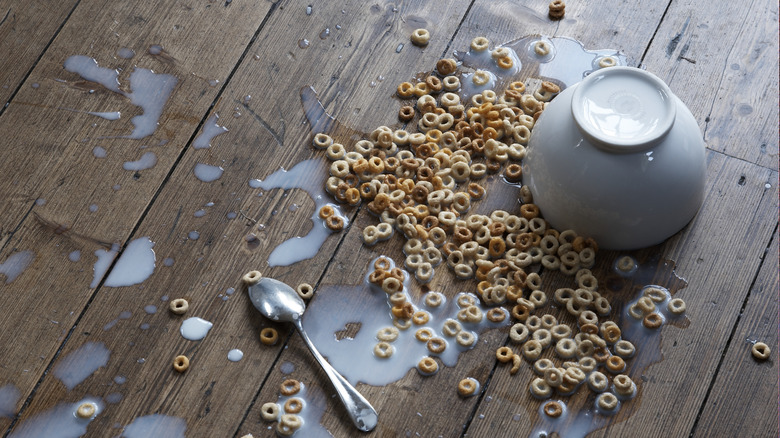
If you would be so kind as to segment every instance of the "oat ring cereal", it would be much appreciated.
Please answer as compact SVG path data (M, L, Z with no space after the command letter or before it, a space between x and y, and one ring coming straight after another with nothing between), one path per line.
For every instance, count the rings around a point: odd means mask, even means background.
M412 317L412 322L416 325L423 325L429 322L430 318L430 314L425 311L422 310L415 312Z
M415 338L420 341L422 342L426 342L430 340L433 336L433 334L432 330L426 327L418 329L415 333Z
M545 399L549 397L552 392L552 388L547 384L543 378L537 376L531 383L529 388L532 395L539 399Z
M423 46L427 45L429 41L431 36L428 30L420 28L413 31L410 38L413 44L419 46Z
M429 351L433 353L438 354L442 353L446 348L446 342L443 338L433 337L427 341L426 345Z
M477 86L482 86L487 84L491 80L490 75L486 71L482 70L478 70L473 73L472 82Z
M486 314L487 319L492 322L496 323L500 323L506 319L506 314L503 308L497 307L489 310Z
M173 369L181 373L185 372L189 368L190 362L187 356L179 355L174 359L173 364Z
M267 327L261 330L260 334L260 338L261 342L265 345L274 345L278 340L278 333L275 328Z
M597 397L597 405L599 409L607 412L614 411L618 407L619 401L615 395L609 392L605 392Z
M770 347L766 343L762 342L757 342L752 346L751 351L752 355L757 359L762 361L766 360L770 357L771 351Z
M442 329L443 334L446 336L453 337L457 335L461 330L461 324L456 320L452 319L448 319L444 321Z
M394 351L394 347L387 342L382 341L376 344L373 351L375 356L379 358L385 359L391 357Z
M300 412L303 408L303 402L300 398L294 397L287 400L284 405L284 409L285 413L290 414L296 414Z
M647 315L643 318L643 324L645 328L652 329L656 329L660 328L663 324L663 318L657 313L654 312Z
M462 330L456 334L456 340L458 344L464 347L471 347L475 343L476 339L472 332Z
M286 379L281 383L280 387L280 391L282 395L289 396L296 394L300 391L301 385L299 381L294 379Z
M386 327L379 330L377 334L377 339L381 341L388 342L392 342L396 340L399 334L399 330L395 327Z
M481 52L487 50L489 46L489 40L484 37L475 37L471 42L470 49L476 52Z
M253 270L248 272L242 277L242 281L248 286L254 285L260 281L262 277L262 275L259 271L255 270Z
M334 215L335 211L333 207L329 205L325 205L320 208L318 214L321 219L326 219Z
M546 415L552 418L556 418L560 417L563 413L563 409L560 403L556 401L549 401L544 405L543 410Z
M624 371L626 366L624 360L619 356L610 356L606 361L606 368L610 373L615 374L620 373Z
M617 65L617 61L614 57L610 56L606 56L600 59L598 64L600 68L604 68L613 67Z
M262 405L261 410L261 418L265 421L271 422L272 421L277 421L279 417L280 413L280 408L278 404L273 402L269 402Z
M95 404L91 402L84 402L79 405L76 411L76 414L79 418L88 419L94 416L97 410Z
M276 428L278 433L283 436L290 436L302 426L302 419L298 415L292 414L285 414L282 415Z
M172 300L169 304L169 308L172 313L179 315L186 313L188 309L189 305L187 300L183 298L179 298Z
M496 359L502 363L506 363L512 360L513 352L511 348L506 346L501 346L496 351Z
M674 298L669 301L667 307L670 313L676 315L680 315L685 313L686 308L686 304L682 299L678 298Z
M435 373L438 369L438 364L433 358L429 357L424 357L419 361L418 366L418 370L425 375L429 375Z
M314 289L310 284L306 283L302 283L297 286L296 291L299 296L303 299L305 300L309 299L313 296L314 292Z
M472 378L466 378L461 380L458 384L458 392L460 395L465 397L474 395L478 387L478 384L476 380Z
M431 291L426 294L424 302L426 306L433 308L439 307L443 301L443 297L441 293Z

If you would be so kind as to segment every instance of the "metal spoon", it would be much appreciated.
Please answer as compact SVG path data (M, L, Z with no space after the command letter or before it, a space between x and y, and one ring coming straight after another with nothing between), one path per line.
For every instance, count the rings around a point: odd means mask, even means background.
M363 396L323 358L303 329L301 318L305 309L305 303L291 287L284 283L271 278L262 278L259 282L249 287L249 296L252 303L264 316L274 321L287 322L292 322L310 350L328 376L346 408L354 424L359 430L367 432L373 430L377 424L378 418L377 412Z

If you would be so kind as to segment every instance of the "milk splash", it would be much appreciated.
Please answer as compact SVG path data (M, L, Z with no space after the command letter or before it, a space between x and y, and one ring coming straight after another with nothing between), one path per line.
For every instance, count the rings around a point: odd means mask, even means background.
M139 139L149 136L155 132L164 107L178 81L176 77L166 74L157 74L150 70L136 67L130 76L130 93L121 90L118 78L119 72L115 69L100 67L95 59L82 55L73 55L66 59L64 66L65 70L77 74L86 80L100 84L110 91L120 94L128 98L132 104L141 108L143 113L132 118L134 129L132 133L121 138ZM91 114L111 120L119 119L120 112L103 112Z
M315 203L315 209L311 217L314 224L309 233L302 237L294 237L285 241L276 247L269 256L268 262L270 266L288 266L297 262L311 258L315 256L326 239L332 232L318 214L320 208L326 205L331 205L347 227L349 219L343 214L338 206L329 203L321 181L327 173L327 164L318 159L310 159L299 163L289 170L281 169L262 180L250 180L249 185L253 188L260 188L264 190L281 189L285 190L298 188L306 191Z

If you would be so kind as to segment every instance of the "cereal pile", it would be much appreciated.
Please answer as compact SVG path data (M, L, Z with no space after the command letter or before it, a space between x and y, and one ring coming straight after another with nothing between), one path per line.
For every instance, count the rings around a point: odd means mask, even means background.
M277 422L276 431L279 436L291 436L302 427L304 423L301 414L306 405L304 399L298 396L302 389L302 384L298 381L294 379L286 379L280 386L280 393L284 398L279 400L279 402L268 402L262 405L261 410L261 416L264 421L269 422Z
M513 321L510 331L511 345L498 348L495 358L502 363L512 363L511 374L516 373L524 361L531 363L537 376L530 383L529 392L538 399L571 395L584 385L597 394L597 411L612 412L636 391L636 385L626 373L626 361L635 354L634 344L621 338L621 330L609 317L612 310L609 300L598 292L600 284L591 271L598 249L596 241L569 230L553 230L542 217L526 186L520 189L522 203L516 213L498 210L486 215L469 213L473 203L487 196L481 181L488 175L501 173L506 182L518 183L522 178L522 163L532 128L547 103L561 90L549 81L531 92L522 81L511 82L504 91L485 90L462 102L460 79L468 77L479 86L482 79L478 74L463 75L454 59L440 59L434 72L416 83L404 82L397 87L398 98L413 100L399 109L398 117L409 129L393 130L384 125L348 148L322 132L314 136L313 147L324 150L332 162L325 189L340 202L354 206L361 202L380 222L363 228L363 242L370 246L399 234L405 239L403 266L422 284L430 281L439 265L444 264L460 280L477 279L476 293L487 306L507 305ZM368 279L389 294L395 327L404 329L419 315L403 292L403 272L380 259ZM655 309L661 295L650 289L630 309L649 328L657 328L663 321ZM540 270L560 272L573 279L574 287L557 289L548 296L539 274ZM376 356L388 357L393 351L390 339L398 332L391 327L377 335ZM551 300L577 323L571 325L542 310ZM494 48L490 53L498 68L512 61L507 48ZM564 411L558 402L551 401L544 405L545 414L555 418ZM490 41L480 36L471 43L471 51L488 51ZM424 374L435 372L436 361L425 357L417 367ZM673 315L684 311L684 303L663 297ZM467 396L475 385L463 381L459 392ZM434 339L423 334L419 342L430 342ZM549 347L555 354L544 354Z

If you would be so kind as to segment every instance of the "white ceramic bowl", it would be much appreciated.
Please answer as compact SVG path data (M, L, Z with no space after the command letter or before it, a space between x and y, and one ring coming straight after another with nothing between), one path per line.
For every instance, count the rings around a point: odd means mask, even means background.
M528 186L544 218L558 230L572 229L581 235L593 237L602 248L618 250L636 249L660 243L683 228L695 215L703 201L705 178L705 146L697 122L688 109L657 76L640 69L629 67L611 67L596 71L579 83L564 90L549 104L534 126L523 166L523 183Z

